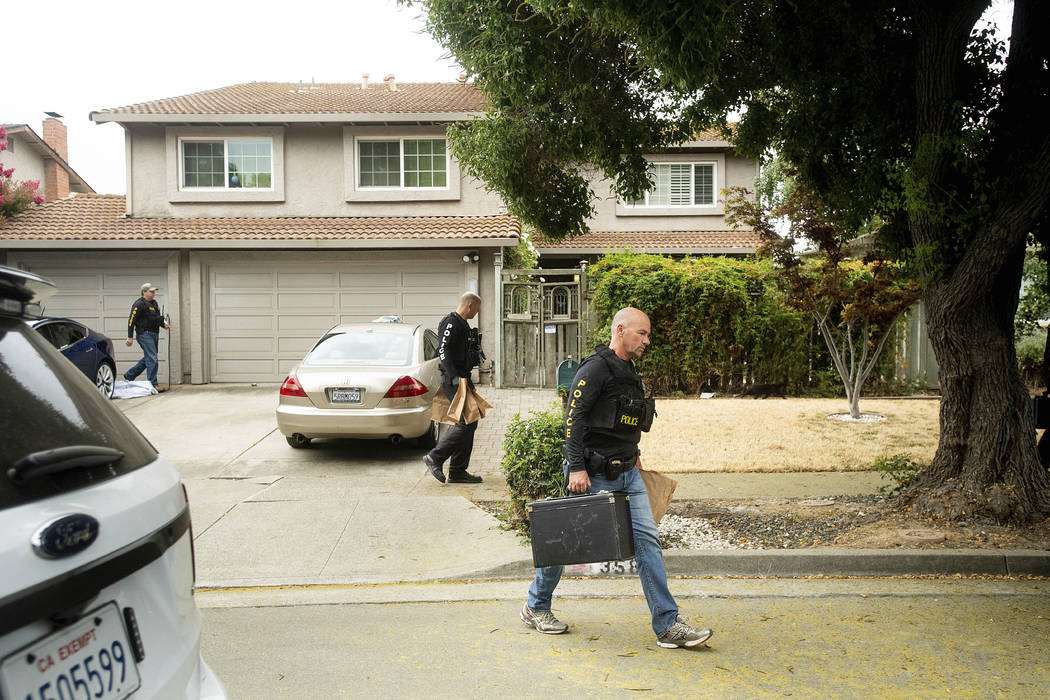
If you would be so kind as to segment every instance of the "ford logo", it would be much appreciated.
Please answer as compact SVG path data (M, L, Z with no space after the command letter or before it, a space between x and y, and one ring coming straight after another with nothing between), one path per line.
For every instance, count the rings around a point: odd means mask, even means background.
M99 532L99 521L90 515L76 513L59 517L45 524L35 532L31 540L34 551L43 558L52 559L72 556L86 549L97 539Z

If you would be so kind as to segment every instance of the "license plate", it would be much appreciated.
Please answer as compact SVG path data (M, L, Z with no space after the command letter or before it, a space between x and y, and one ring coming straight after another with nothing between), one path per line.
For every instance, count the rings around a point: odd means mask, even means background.
M351 388L349 389L333 389L331 393L331 399L332 403L360 403L362 399L362 389L358 388Z
M114 601L89 613L76 623L41 639L4 659L0 665L0 686L3 697L13 700L118 700L126 697L139 688L141 681L127 637L121 613Z

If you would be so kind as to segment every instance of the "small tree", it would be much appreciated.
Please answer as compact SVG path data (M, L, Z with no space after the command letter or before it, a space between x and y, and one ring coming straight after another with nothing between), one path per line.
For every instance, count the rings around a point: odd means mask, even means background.
M39 187L39 181L30 180L15 182L13 176L14 168L5 169L2 162L0 162L0 222L25 210L32 204L39 204L44 202L44 198L35 193ZM7 150L7 133L3 126L0 126L0 152Z
M795 186L786 193L781 203L769 211L756 201L748 189L736 187L727 190L727 222L732 225L742 224L758 232L764 242L763 251L772 256L784 280L790 306L811 314L831 355L833 363L843 383L852 419L860 418L859 402L863 386L876 364L895 322L920 296L919 286L910 279L904 266L869 252L863 260L850 259L847 244L864 231L842 231L815 198L801 187ZM800 238L817 245L815 257L799 257L794 248ZM777 218L787 220L788 235L780 236L774 222Z

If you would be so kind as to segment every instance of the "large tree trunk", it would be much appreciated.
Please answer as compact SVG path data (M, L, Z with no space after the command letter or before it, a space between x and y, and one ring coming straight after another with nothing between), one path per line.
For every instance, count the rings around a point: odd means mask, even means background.
M1017 367L1013 341L1012 323L1018 297L1023 244L975 295L960 292L959 272L928 287L925 296L929 336L939 363L942 398L940 417L941 432L938 450L931 466L921 474L914 488L906 494L923 515L955 519L982 516L1022 522L1041 518L1050 512L1050 478L1041 465L1037 452L1029 395ZM975 281L971 276L964 284L971 288Z

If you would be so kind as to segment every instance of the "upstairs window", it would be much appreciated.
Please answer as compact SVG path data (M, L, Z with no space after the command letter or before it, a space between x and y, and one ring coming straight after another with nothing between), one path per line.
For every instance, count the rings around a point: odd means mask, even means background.
M182 189L210 189L214 190L245 189L272 190L273 174L272 139L266 138L226 139L184 139L180 141L181 185Z
M641 198L627 202L628 207L682 207L711 206L715 204L715 163L655 163L650 165L650 174L655 186Z
M359 157L358 162L359 188L394 188L411 189L444 188L448 187L448 162L445 139L406 139L391 140L359 140Z

